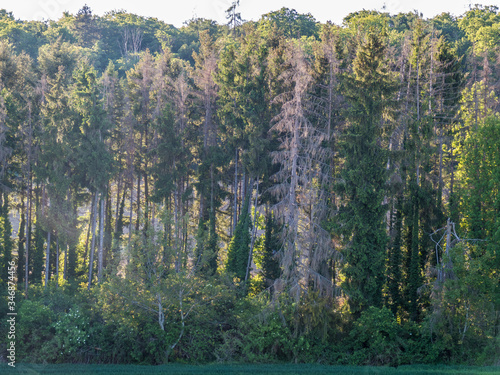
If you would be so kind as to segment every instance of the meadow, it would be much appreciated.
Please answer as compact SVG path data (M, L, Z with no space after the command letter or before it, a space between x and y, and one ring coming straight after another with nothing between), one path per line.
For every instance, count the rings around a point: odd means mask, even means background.
M282 374L293 375L310 375L333 374L351 375L366 374L393 374L416 375L429 375L433 374L448 375L454 374L465 375L480 375L500 374L500 367L448 366L442 366L418 365L394 367L342 366L280 364L244 365L215 364L209 365L182 365L176 364L156 366L126 365L88 365L76 364L46 365L18 364L15 369L2 363L0 367L0 374L59 375L68 375L72 374L85 375L105 374L110 375L144 375L161 374L194 375L198 374L209 375L278 375Z

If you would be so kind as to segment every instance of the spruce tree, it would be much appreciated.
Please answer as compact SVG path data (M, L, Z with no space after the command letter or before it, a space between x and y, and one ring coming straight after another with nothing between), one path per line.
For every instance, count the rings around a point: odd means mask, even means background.
M263 275L265 282L269 285L273 283L276 279L280 277L280 266L277 257L281 249L280 232L280 227L273 216L272 210L267 214L265 232L263 253L261 262L262 264L261 274Z
M249 211L249 196L247 195L233 236L228 249L226 270L232 273L242 281L245 279L247 264L250 249L251 235L250 237L251 223L251 219Z
M346 95L350 106L346 114L347 120L347 129L340 145L345 162L341 175L343 182L336 187L343 200L337 219L338 228L344 239L343 251L345 263L344 273L345 277L344 288L349 298L349 302L352 312L356 315L370 306L380 307L382 300L382 287L384 283L387 236L385 229L385 220L386 208L383 203L387 178L386 166L388 153L385 147L383 115L389 110L394 85L385 60L385 45L380 35L370 31L358 48L353 65L353 73L346 77L344 81Z

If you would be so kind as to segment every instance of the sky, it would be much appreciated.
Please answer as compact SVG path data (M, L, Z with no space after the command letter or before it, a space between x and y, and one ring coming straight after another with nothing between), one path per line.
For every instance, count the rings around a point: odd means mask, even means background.
M205 18L214 20L221 24L226 23L225 16L225 11L234 0L78 0L0 0L0 8L13 13L16 19L29 20L58 20L65 10L75 15L85 3L92 9L93 13L101 16L106 12L113 10L123 10L146 17L154 17L180 28L185 21L194 18ZM392 14L417 10L426 18L431 18L443 12L449 12L455 15L459 16L469 9L469 4L481 3L485 5L495 5L500 7L500 0L402 0L253 0L240 0L239 12L244 20L258 20L262 14L278 10L283 7L288 7L304 14L311 13L316 20L323 23L330 20L336 24L341 24L343 18L350 13L364 9L371 10L384 10Z

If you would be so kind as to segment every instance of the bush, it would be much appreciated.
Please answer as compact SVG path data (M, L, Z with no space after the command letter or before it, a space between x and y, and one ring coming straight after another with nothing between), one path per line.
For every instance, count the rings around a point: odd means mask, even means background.
M26 300L21 304L18 312L19 322L17 329L19 339L17 351L19 360L36 363L45 362L53 362L57 357L57 350L53 346L53 339L56 333L53 324L56 319L56 316L53 311L42 303L37 301Z
M352 364L361 365L400 365L403 343L400 337L401 329L392 312L386 308L379 308L371 307L362 313L360 317L355 323L349 335L351 342L350 342L353 353L351 359Z

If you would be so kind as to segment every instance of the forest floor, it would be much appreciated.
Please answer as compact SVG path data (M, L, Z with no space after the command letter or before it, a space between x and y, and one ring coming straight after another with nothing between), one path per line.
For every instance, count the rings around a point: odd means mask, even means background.
M246 365L242 364L232 365L213 364L209 365L181 365L177 364L157 366L125 365L72 365L68 364L52 365L17 364L15 369L4 364L0 364L0 374L16 374L43 375L48 374L61 375L65 374L90 375L100 374L113 375L141 375L164 374L189 375L251 375L306 375L339 374L353 375L362 374L389 374L422 375L438 374L447 375L455 374L462 375L479 375L500 374L500 367L441 366L416 365L410 366L402 366L397 368L387 367L367 367L312 365L308 364L299 365L285 364L268 364L264 365L252 364Z

